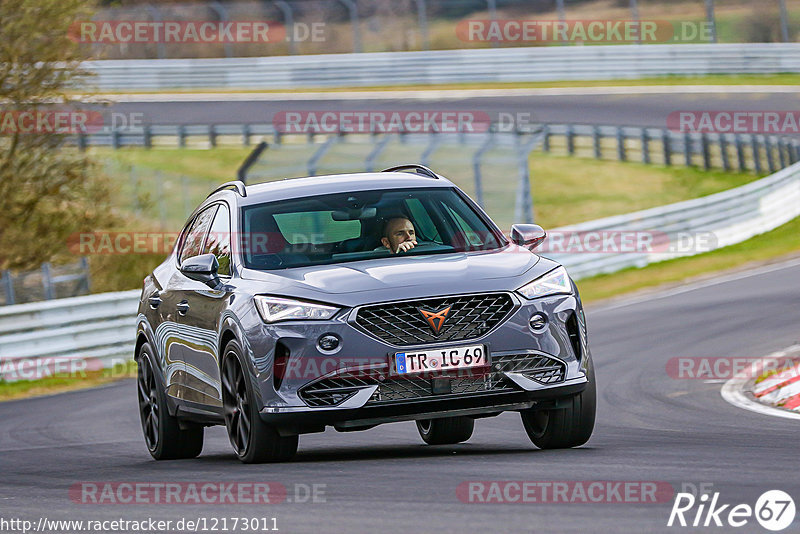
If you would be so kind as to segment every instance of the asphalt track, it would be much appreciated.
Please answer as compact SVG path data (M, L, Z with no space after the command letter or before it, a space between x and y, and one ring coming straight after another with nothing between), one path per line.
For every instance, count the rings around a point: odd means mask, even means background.
M502 112L516 117L518 113L536 122L639 126L666 128L669 114L676 111L795 111L800 109L800 93L774 92L731 93L685 92L678 86L663 94L569 94L563 95L548 93L519 96L499 95L482 97L466 96L444 96L443 91L429 98L407 98L392 96L359 99L356 94L338 100L334 93L315 95L304 100L301 92L290 96L292 100L271 99L267 100L255 99L248 100L246 95L219 96L219 100L208 100L201 95L202 101L153 102L145 98L137 101L135 96L125 98L126 102L113 103L112 111L128 114L136 112L136 119L148 124L270 124L275 114L282 111L463 111L485 112L494 120Z
M666 481L679 491L683 484L712 484L722 503L754 503L766 489L783 489L800 502L800 479L797 475L798 422L749 412L726 403L720 396L721 384L671 378L665 370L670 357L760 356L791 345L799 339L797 315L800 298L800 262L789 263L691 287L588 310L587 316L599 387L598 417L595 433L587 445L573 450L541 451L531 446L515 413L477 421L475 434L465 445L432 447L423 445L412 423L397 423L355 433L328 432L302 436L296 461L287 464L244 466L234 458L222 427L209 429L203 454L197 460L154 462L146 452L137 417L133 380L98 389L0 404L0 517L31 519L171 519L205 517L276 517L280 532L393 533L639 532L689 530L666 527L672 501L655 504L472 504L459 501L455 490L463 481L486 480L563 481ZM68 488L80 481L142 481L147 482L214 481L280 482L292 490L294 484L325 484L325 503L286 503L270 505L96 505L71 503ZM753 519L739 532L764 532ZM799 518L784 532L797 532Z

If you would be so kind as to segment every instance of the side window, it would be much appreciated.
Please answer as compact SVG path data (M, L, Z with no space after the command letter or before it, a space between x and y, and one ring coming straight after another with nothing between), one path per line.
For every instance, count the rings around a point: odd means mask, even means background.
M227 276L231 276L231 249L229 208L225 205L221 204L210 227L210 231L203 250L204 254L211 253L215 255L219 264L218 275Z
M415 222L418 226L417 231L418 237L442 244L442 240L436 227L428 212L418 198L410 198L404 201L408 209Z
M199 255L203 242L203 240L207 232L212 219L217 209L216 205L208 208L201 212L195 219L186 236L180 255L180 263L188 258Z
M460 233L466 238L467 242L470 246L480 246L484 244L481 238L463 218L449 205L445 205L446 210L455 222Z

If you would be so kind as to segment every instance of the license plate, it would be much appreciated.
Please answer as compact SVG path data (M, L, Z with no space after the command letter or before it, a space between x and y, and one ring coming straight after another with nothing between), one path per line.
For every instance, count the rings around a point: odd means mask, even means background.
M462 347L442 348L433 350L409 352L395 353L394 358L395 367L397 374L409 374L427 372L436 372L489 366L487 352L485 346L480 345Z

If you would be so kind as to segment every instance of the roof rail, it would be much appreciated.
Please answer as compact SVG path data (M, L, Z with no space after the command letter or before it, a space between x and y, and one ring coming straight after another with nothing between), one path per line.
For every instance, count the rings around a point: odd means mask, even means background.
M383 170L380 172L396 172L408 170L413 170L416 174L426 176L430 178L437 179L440 177L429 168L425 166L418 164L404 164L402 165L394 166Z
M208 198L214 194L220 191L227 189L234 189L240 196L245 197L247 196L246 187L242 181L236 180L227 182L219 186L210 193L206 198Z

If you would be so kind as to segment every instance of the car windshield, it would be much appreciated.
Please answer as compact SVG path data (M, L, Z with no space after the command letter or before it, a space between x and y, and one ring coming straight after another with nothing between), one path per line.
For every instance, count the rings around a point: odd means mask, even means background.
M378 190L333 194L252 205L242 208L242 248L245 266L253 269L266 270L336 263L408 255L435 254L496 249L504 244L502 235L491 227L456 190L449 188L426 188L420 189Z

